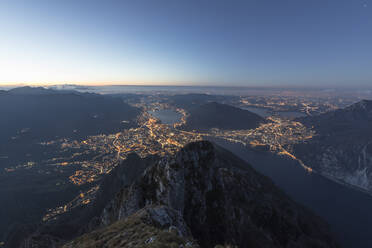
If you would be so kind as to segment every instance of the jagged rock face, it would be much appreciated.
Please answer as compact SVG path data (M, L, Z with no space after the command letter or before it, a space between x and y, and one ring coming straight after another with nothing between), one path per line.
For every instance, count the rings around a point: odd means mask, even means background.
M197 240L201 247L213 247L219 244L230 244L245 247L338 247L327 232L327 226L318 218L293 202L272 184L269 179L257 173L247 164L222 148L216 147L208 142L204 141L189 144L178 153L174 158L166 159L147 169L141 178L129 187L124 188L110 204L104 210L101 219L102 224L107 225L119 220L125 219L146 206L163 205L178 212L183 218L193 236Z
M108 248L133 247L165 247L163 248L181 247L198 248L199 246L193 241L189 230L180 213L165 206L149 206L135 213L124 220L116 222L114 224L82 236L73 241L68 243L63 246L65 248L71 248L76 247L83 248L104 247Z
M299 144L294 147L295 154L307 165L324 175L361 188L372 192L372 101L365 100L352 105L344 109L334 111L317 116L300 119L306 126L311 127L315 130L317 135L312 139L303 144Z
M306 165L311 167L321 174L340 181L360 188L372 192L372 139L370 140L362 141L361 139L357 140L349 140L345 137L345 140L339 143L334 143L330 140L326 142L322 142L315 140L309 143L297 145L295 148L295 153Z

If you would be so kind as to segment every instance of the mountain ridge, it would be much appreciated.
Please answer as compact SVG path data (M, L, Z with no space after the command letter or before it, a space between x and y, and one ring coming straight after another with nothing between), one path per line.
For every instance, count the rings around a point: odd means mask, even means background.
M322 220L291 200L282 192L267 178L259 174L247 164L228 151L207 141L201 141L186 145L174 157L164 158L147 168L141 176L129 186L123 187L105 208L98 220L100 228L68 243L64 247L86 247L93 242L111 242L115 235L128 238L121 240L116 239L117 247L121 247L119 241L126 244L130 241L133 247L142 247L144 241L152 240L150 244L161 239L161 233L174 231L180 239L177 244L187 244L191 247L214 247L220 244L229 244L243 247L339 247L337 243L332 239L327 226ZM131 227L124 223L133 218L143 224L143 220L152 227L146 226L146 230L153 230L142 234L142 238L134 239ZM137 216L149 212L162 212L155 218L137 218ZM169 212L177 213L177 219L181 218L183 221L174 222L174 215ZM117 224L127 226L120 231L116 229ZM151 224L158 223L160 218L165 225ZM111 238L107 234L117 232Z
M304 143L295 145L294 150L295 155L303 161L306 165L311 167L323 175L340 181L353 186L372 192L372 132L371 128L372 124L372 101L368 100L362 100L343 109L339 109L334 111L311 117L311 116L297 119L307 127L313 129L316 133L314 137Z

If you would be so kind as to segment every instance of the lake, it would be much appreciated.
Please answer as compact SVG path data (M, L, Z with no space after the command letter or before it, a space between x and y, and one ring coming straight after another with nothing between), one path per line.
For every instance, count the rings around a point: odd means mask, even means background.
M345 186L338 184L315 173L308 173L296 161L289 158L275 155L269 152L257 151L239 144L227 142L222 140L213 139L213 141L231 151L253 166L256 170L272 179L274 183L287 193L294 200L310 209L329 223L336 237L345 248L361 248L372 247L372 197L367 194Z
M149 115L150 114L161 121L164 124L172 125L180 121L183 115L178 112L168 109L164 109L162 110L148 111Z

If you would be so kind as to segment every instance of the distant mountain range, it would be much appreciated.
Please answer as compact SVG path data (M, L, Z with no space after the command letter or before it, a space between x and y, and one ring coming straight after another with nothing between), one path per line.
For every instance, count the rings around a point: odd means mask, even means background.
M299 119L298 120L310 128L313 128L316 132L316 136L309 140L305 143L296 145L294 149L295 154L299 158L307 165L311 167L323 175L368 191L372 193L372 101L367 100L363 100L348 107L316 116L311 116Z
M186 120L185 128L189 130L207 130L213 128L226 129L230 130L237 129L250 129L258 127L262 123L266 122L266 120L260 116L247 110L245 110L228 105L215 102L212 102L204 104L195 106L189 109L189 115Z
M77 93L76 91L70 90L55 90L42 87L35 87L23 86L25 87L20 87L14 88L9 90L8 93L14 95L39 95L58 94L62 94Z
M269 248L292 247L339 247L330 234L327 226L321 219L291 200L267 178L259 174L246 163L231 153L207 141L188 144L173 157L158 159L143 161L136 156L130 158L109 175L92 206L81 209L74 215L53 223L45 224L26 239L21 247L56 247L62 244L66 247L201 247L212 248L218 245L231 244L242 248L265 247ZM87 233L71 241L66 241L79 234Z

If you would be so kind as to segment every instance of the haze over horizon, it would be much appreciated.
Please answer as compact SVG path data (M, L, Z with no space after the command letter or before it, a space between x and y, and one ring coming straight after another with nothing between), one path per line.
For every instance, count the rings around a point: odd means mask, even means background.
M0 42L0 86L12 84L37 84L46 85L66 83L81 84L127 84L165 85L260 86L330 87L368 87L372 82L372 5L369 0L283 1L266 0L262 1L165 1L53 1L37 0L33 1L5 0L0 2L0 28L2 35Z

